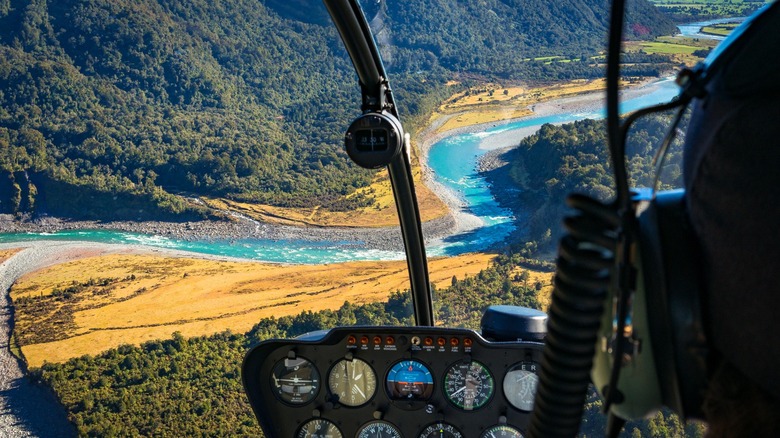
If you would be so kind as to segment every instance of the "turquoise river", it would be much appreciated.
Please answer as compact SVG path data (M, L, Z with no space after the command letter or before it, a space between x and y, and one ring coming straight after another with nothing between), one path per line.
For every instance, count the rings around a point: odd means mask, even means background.
M428 251L429 256L458 254L483 250L491 245L501 241L514 229L516 220L509 211L502 209L493 197L485 180L477 172L476 165L480 157L487 152L485 139L493 135L540 126L547 123L559 124L587 118L603 118L603 111L567 113L544 117L530 117L479 132L452 136L435 143L428 152L428 163L437 181L454 192L464 205L464 211L480 219L482 224L479 228L448 237L429 246ZM311 264L332 263L361 260L403 259L402 252L365 249L360 249L360 242L350 241L265 240L261 239L217 240L180 240L159 236L116 231L92 230L73 230L54 233L0 233L0 243L27 241L57 240L128 244L136 244L208 254L272 262ZM628 112L657 103L668 101L677 94L677 88L672 80L663 80L654 92L623 102L621 111Z

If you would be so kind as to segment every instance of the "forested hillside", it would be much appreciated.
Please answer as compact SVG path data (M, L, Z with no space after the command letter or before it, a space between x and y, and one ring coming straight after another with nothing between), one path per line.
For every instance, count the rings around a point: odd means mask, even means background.
M527 240L548 248L557 244L562 231L560 225L567 210L565 199L569 193L582 193L606 202L614 196L614 179L607 146L605 121L587 119L559 126L546 124L535 134L523 140L517 148L510 151L504 157L508 162L507 168L488 174L494 185L503 185L495 180L507 177L510 184L520 189L522 201L529 215ZM653 157L669 128L670 118L664 115L642 117L633 127L628 138L627 149L627 164L632 187L652 187L656 173L653 163ZM660 177L660 189L682 188L682 146L679 137L669 150Z
M320 2L268 0L181 1L165 0L0 0L0 212L27 212L102 219L194 218L205 213L171 194L184 192L285 206L323 205L327 208L344 210L372 203L363 196L343 197L370 182L371 174L349 163L341 147L342 129L357 110L359 98L353 70ZM606 33L606 0L571 0L559 2L500 0L443 2L434 0L410 1L370 2L369 19L382 30L380 40L404 116L425 113L444 95L444 83L451 78L494 78L536 80L601 76L603 67L591 57L600 53ZM628 29L638 38L672 31L671 24L646 2L634 2ZM629 73L655 74L660 67L637 61ZM548 63L534 59L551 54L568 56L570 63Z

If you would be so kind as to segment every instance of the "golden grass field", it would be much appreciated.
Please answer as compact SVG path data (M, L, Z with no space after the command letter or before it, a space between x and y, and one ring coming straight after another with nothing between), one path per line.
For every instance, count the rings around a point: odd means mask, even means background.
M387 172L381 171L376 173L372 185L359 189L353 194L367 194L374 199L374 205L349 212L337 212L329 211L319 206L304 208L286 208L260 204L243 203L221 198L202 198L205 203L213 208L238 212L256 220L270 223L295 226L378 227L398 226L398 219L391 186ZM420 166L413 166L413 177L420 210L421 220L425 222L443 217L449 213L449 209L444 202L422 183L422 177Z
M29 365L35 367L47 362L59 362L86 354L95 354L121 344L136 344L155 339L168 338L175 330L187 337L212 334L229 329L235 332L246 332L262 318L297 314L304 310L337 309L346 301L356 304L385 300L392 291L408 289L406 262L357 262L329 265L283 265L141 255L115 254L84 258L50 267L24 276L11 288L11 296L16 304L15 334ZM494 256L486 254L473 254L456 257L434 259L429 262L432 283L441 288L448 286L453 275L460 278L477 273L488 266ZM75 284L94 284L75 294L68 307L50 297L54 288L63 290ZM18 302L46 300L51 304L44 313L30 314ZM45 338L48 331L58 339L47 342L36 342L41 336Z
M533 114L529 107L537 103L560 98L573 96L605 89L605 83L604 79L590 80L582 79L559 84L533 87L511 86L503 86L499 84L487 84L457 93L445 101L434 114L431 120L433 121L440 117L451 116L448 120L438 127L437 132L445 132L450 130L477 124L487 123L527 116Z

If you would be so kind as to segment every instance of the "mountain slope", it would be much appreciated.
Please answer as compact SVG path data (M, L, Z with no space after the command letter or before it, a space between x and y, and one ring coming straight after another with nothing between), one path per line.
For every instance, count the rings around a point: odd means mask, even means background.
M336 32L325 18L324 6L301 1L197 0L182 2L171 0L0 0L0 213L34 212L94 219L185 218L204 214L171 193L191 193L285 206L322 205L327 208L345 210L372 203L365 196L344 197L369 183L372 174L349 163L341 146L342 129L357 112L359 98L355 75ZM426 97L441 93L444 82L458 75L532 79L599 76L603 67L586 62L550 65L527 59L551 53L585 57L599 52L605 31L604 0L569 0L552 5L536 0L517 6L513 0L487 0L477 9L470 2L414 1L371 2L369 18L383 26L382 47L404 114L424 112ZM663 33L670 24L650 9L642 15L641 27ZM503 17L492 26L484 25L494 16Z

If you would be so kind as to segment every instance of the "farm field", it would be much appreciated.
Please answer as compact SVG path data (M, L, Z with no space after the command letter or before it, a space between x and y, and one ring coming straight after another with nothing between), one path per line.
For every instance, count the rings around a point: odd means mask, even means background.
M722 36L726 36L734 30L738 25L737 23L723 23L721 24L714 24L710 26L706 26L701 29L702 33L710 34L715 35Z
M735 17L748 15L764 5L768 1L760 0L756 1L740 0L649 0L660 9L674 16L678 19L688 19L688 21L695 21L698 19L705 19L713 17Z

